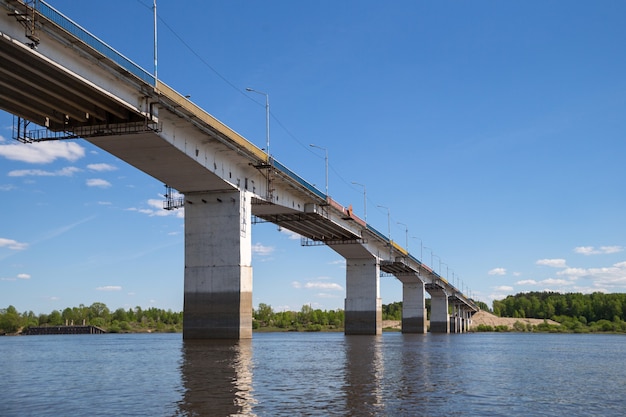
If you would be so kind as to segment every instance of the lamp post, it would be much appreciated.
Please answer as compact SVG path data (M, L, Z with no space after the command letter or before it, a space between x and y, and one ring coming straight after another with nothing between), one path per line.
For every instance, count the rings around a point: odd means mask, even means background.
M438 258L439 262L439 276L441 276L441 258L437 255L432 255L432 251L431 253L432 257L434 257Z
M431 270L433 266L433 258L434 254L433 253L432 248L430 248L425 246L422 248L429 250L431 254Z
M420 241L420 262L423 262L423 243L421 239L417 237L413 237L411 238L416 239Z
M380 208L384 208L387 210L388 224L388 238L390 246L391 246L391 241L390 216L390 211L388 207L382 205L378 205L376 206Z
M311 147L317 148L323 150L325 153L325 189L326 197L328 197L328 152L327 148L321 147L314 144L310 144Z
M158 70L157 65L158 61L157 32L157 0L153 0L153 14L154 26L153 30L154 44L154 49L153 53L154 59L154 71L155 87L157 87L158 77Z
M401 222L397 222L397 224L405 226L405 239L406 249L408 253L409 248L408 233L408 226L405 224Z
M270 162L270 117L269 96L267 93L255 90L251 88L246 88L246 91L255 93L260 94L265 96L266 124L266 149L267 159L268 165Z
M367 205L366 190L366 186L357 182L352 182L352 184L358 185L363 187L364 205L364 220L367 224Z

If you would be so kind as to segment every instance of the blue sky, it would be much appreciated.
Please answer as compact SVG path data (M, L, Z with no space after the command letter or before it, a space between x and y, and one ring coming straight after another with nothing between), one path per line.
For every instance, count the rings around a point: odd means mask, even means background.
M158 1L159 78L260 147L265 147L264 96L244 91L246 87L269 93L271 112L271 152L278 160L324 190L324 153L308 144L327 148L329 156L329 194L345 206L352 204L357 215L364 216L363 183L367 191L367 221L387 235L389 208L392 239L405 246L408 227L408 250L484 303L523 291L626 292L626 72L624 2L522 1L314 1ZM100 301L112 308L136 306L183 310L183 211L162 211L164 185L84 141L23 145L11 140L12 115L0 112L0 307L13 306L38 313ZM328 247L301 247L299 239L266 223L253 227L254 305L269 303L275 310L300 309L304 303L324 309L344 308L346 264ZM51 5L149 71L153 70L153 19L150 0L81 1L49 0ZM394 277L380 277L383 304L401 300L401 284Z

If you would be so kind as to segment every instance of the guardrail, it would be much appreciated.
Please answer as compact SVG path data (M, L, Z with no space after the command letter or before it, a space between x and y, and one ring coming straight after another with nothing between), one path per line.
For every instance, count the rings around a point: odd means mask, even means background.
M155 77L147 71L117 51L83 28L42 0L39 0L33 4L39 14L57 25L72 35L79 39L104 56L110 59L134 75L150 85L155 85Z
M319 190L312 185L312 184L305 180L294 172L278 161L272 158L272 162L273 166L301 185L314 194L318 197L325 201L327 200L327 196Z

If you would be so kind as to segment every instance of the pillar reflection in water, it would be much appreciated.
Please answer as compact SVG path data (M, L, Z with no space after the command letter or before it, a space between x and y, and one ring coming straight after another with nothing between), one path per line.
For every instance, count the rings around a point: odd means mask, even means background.
M383 340L381 335L374 336L355 335L346 337L346 353L345 376L346 380L344 385L347 408L356 415L377 415L385 408L383 392L384 365L382 347Z
M182 349L181 370L181 376L184 389L183 397L178 407L180 414L187 416L235 416L239 415L254 416L252 409L255 403L252 391L252 342L249 338L236 341L224 340L184 340Z

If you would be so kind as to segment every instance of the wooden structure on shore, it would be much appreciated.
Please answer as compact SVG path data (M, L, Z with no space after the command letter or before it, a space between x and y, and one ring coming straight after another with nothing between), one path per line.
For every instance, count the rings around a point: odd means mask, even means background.
M30 327L24 330L21 334L24 335L57 335L80 334L102 334L107 333L105 330L99 327L91 325L72 325L68 326L50 326L34 327Z

